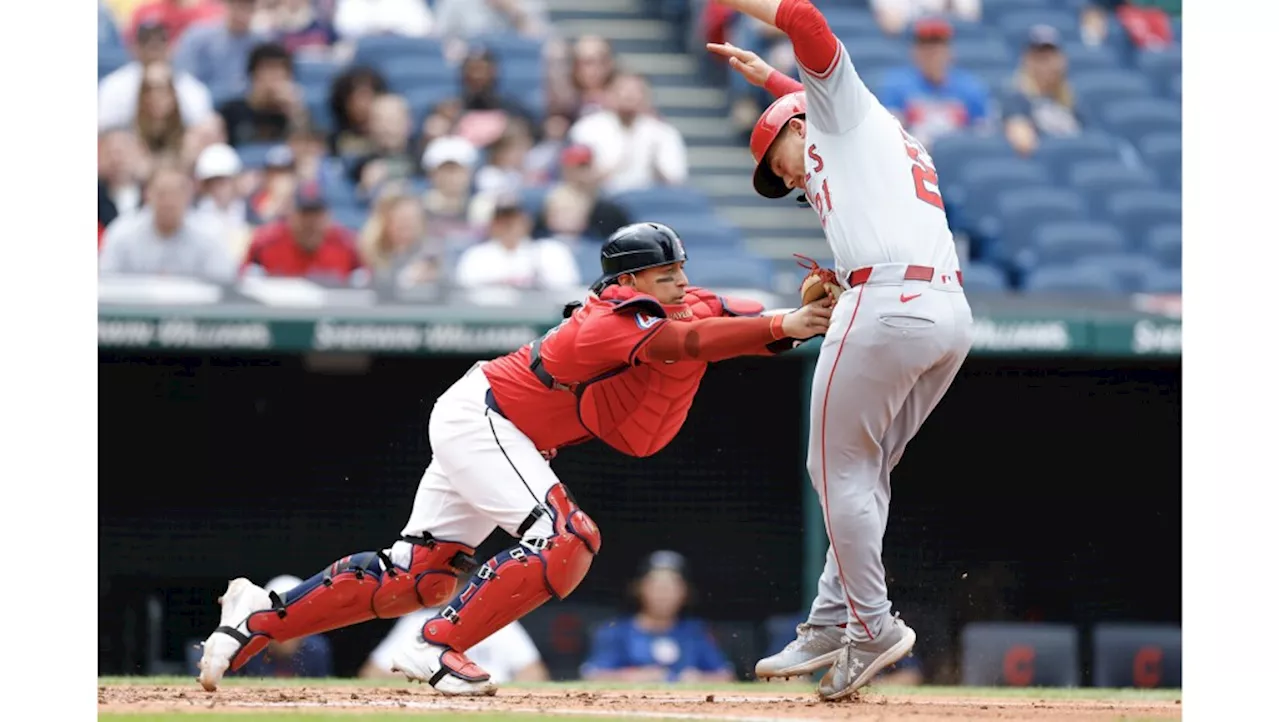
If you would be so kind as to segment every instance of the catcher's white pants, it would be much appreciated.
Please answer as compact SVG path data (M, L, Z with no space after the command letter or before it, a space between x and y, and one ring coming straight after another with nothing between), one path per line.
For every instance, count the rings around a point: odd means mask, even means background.
M478 547L497 526L514 536L535 507L543 505L549 489L560 481L532 442L507 419L492 411L484 401L490 384L481 369L483 362L477 364L436 400L428 425L433 458L420 481L413 508L402 534L416 536L427 532L436 538ZM543 515L523 536L548 538L554 532L549 515ZM410 544L398 541L389 552L394 563L407 565Z
M903 281L903 264L876 265L869 282L844 292L836 305L817 361L811 398L808 470L821 504L830 546L808 622L815 625L848 624L848 635L856 642L878 635L891 609L881 555L891 493L890 476L905 448L953 382L973 342L973 320L969 304L954 276L935 276L933 281Z

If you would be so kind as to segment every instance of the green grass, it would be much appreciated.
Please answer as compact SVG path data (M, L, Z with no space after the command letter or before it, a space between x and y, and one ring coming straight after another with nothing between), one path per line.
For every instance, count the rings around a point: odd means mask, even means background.
M1115 689L1084 687L1080 688L995 688L940 686L915 687L869 687L868 693L898 696L927 696L1032 699L1143 701L1173 701L1182 699L1181 689ZM679 683L666 685L595 682L514 683L503 685L506 689L550 690L563 689L586 690L630 690L715 691L729 694L747 692L787 694L813 692L815 684L800 681L782 682ZM275 679L227 678L223 684L227 686L248 687L411 687L405 679L378 680L350 679ZM168 685L199 688L192 677L99 677L99 685ZM469 722L487 722L487 718L468 717ZM130 722L139 722L143 717L129 716ZM244 715L235 715L236 720L245 720ZM521 722L528 719L522 715Z

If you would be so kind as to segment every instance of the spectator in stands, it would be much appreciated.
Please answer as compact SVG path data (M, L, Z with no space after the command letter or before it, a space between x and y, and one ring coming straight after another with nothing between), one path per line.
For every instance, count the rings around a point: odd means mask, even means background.
M198 185L195 211L203 216L209 227L215 230L216 235L226 243L230 253L235 258L242 258L247 248L251 233L248 218L247 192L241 159L232 147L225 144L213 144L203 150L195 165L195 178Z
M359 241L361 254L375 282L408 287L434 283L442 276L444 248L438 244L433 244L426 234L426 217L420 199L406 189L392 187L381 195L361 232Z
M470 135L465 131L468 115L499 111L506 118L516 117L532 123L534 119L532 112L516 99L501 93L498 87L500 68L498 58L494 52L486 48L473 49L464 59L460 69L462 93L461 98L462 118L459 123L458 133L465 135ZM484 139L472 139L480 147L486 146L495 139L496 135Z
M147 175L145 158L135 134L128 129L113 129L100 132L98 138L99 221L105 227L110 225L117 217L133 213L141 206L142 192L141 182Z
M600 36L588 35L578 39L573 48L572 83L576 95L574 111L576 119L606 108L608 89L618 71L616 65L612 48L607 40Z
M1103 0L1092 0L1082 7L1080 15L1080 39L1083 44L1092 47L1098 47L1106 44L1110 33L1110 9L1104 4Z
M269 20L274 38L293 55L321 52L326 52L337 41L337 35L331 23L317 12L311 0L278 0Z
M1058 136L1072 136L1080 133L1082 122L1076 110L1072 91L1067 78L1067 59L1061 48L1058 30L1050 26L1038 25L1030 29L1021 65L1013 79L1013 87L1001 103L1005 134L1012 147L1022 155L1029 155L1035 151L1041 135Z
M137 100L138 105L135 115L135 131L145 150L155 158L180 159L185 129L179 108L172 69L164 64L151 64L143 72L142 87Z
M247 69L251 51L257 46L267 41L268 37L252 28L255 0L225 0L226 12L223 19L202 21L191 27L177 43L173 61L176 71L189 73L207 87L218 98L236 97L246 92L248 81Z
M256 231L243 265L244 269L252 273L274 276L306 277L316 279L346 281L363 268L355 239L350 231L330 219L326 199L318 186L308 184L300 187L285 219L263 226Z
M719 649L703 621L681 615L690 597L685 562L680 554L670 551L659 551L651 554L642 566L639 578L632 584L631 595L639 608L633 616L601 626L595 634L589 655L581 670L583 679L632 682L727 681L734 678L733 668Z
M323 132L309 122L294 124L288 139L288 147L293 154L295 174L300 181L313 182L319 180L327 153L327 140ZM338 165L335 160L334 165Z
M372 142L369 136L370 114L374 98L389 91L386 80L378 71L370 67L358 66L347 70L334 79L329 96L329 104L335 127L329 141L329 154L344 157L357 157L373 152Z
M372 152L361 157L350 165L350 179L363 195L370 195L384 183L401 181L422 175L419 160L411 153L410 142L412 123L409 106L403 97L386 92L375 99L370 112L370 137Z
M519 622L512 622L468 650L466 655L489 674L494 683L545 681L549 679L548 672L534 643ZM391 671L393 654L398 649L412 642L426 622L440 612L438 608L420 610L400 618L392 629L371 654L359 672L361 678L390 679L404 676Z
M149 22L140 26L135 33L135 59L103 78L99 84L98 105L99 129L129 126L134 123L143 82L144 70L153 65L168 65L168 31L159 23ZM213 113L213 102L208 89L198 80L188 73L178 72L173 79L178 108L184 124L189 125L201 122Z
M234 275L235 263L226 246L202 218L191 212L192 184L187 174L175 164L159 164L149 180L145 191L146 205L136 213L118 218L106 229L99 260L99 269L101 274L135 274L189 276L218 281L229 281Z
M488 149L489 163L478 170L475 179L475 186L478 193L495 195L505 193L517 193L534 179L527 166L529 153L533 146L532 132L527 122L518 118L512 118L506 125L504 132Z
M283 145L273 148L266 154L261 182L251 197L249 215L252 224L259 225L270 223L280 219L288 212L299 185L296 159L291 149Z
M201 21L219 18L222 14L224 9L221 3L216 0L154 0L137 5L132 16L132 26L135 30L147 24L159 24L165 28L170 39L177 41L188 27Z
M571 247L581 242L587 234L590 218L592 199L571 186L560 184L549 192L539 215L544 219L544 228L535 237L557 240Z
M981 17L981 0L871 0L870 4L878 24L886 34L896 36L901 34L912 23L925 17L945 15L969 22L978 22Z
M433 29L434 19L427 2L423 0L337 0L334 18L334 27L339 37L345 40L357 40L364 37L386 34L413 37L427 37Z
M588 221L584 236L602 240L609 237L615 230L633 222L622 207L600 194L598 173L593 168L591 149L587 146L573 145L566 148L560 156L562 181L557 187L568 187L585 197L589 203ZM542 236L553 234L544 208L537 221L535 235Z
M543 120L541 128L542 132L541 137L530 150L527 158L526 167L535 185L544 185L554 179L559 171L559 159L567 143L568 132L572 125L572 119L566 114L558 112L548 114Z
M988 120L989 93L981 80L965 70L953 67L950 45L953 29L946 20L929 18L916 23L914 30L913 66L892 71L885 79L879 97L882 103L901 120L905 129L926 145L943 135L957 131L982 127Z
M249 144L282 143L286 141L292 124L305 118L305 108L301 90L294 82L294 69L292 56L284 46L276 43L265 43L254 48L249 56L248 69L250 80L248 92L243 96L224 103L218 110L226 125L228 140L232 146L238 147Z
M680 185L686 181L688 174L687 151L682 137L677 129L659 118L652 112L649 87L645 77L630 73L618 73L609 86L608 109L584 117L573 126L569 135L572 142L589 146L592 150L595 167L603 179L602 186L608 193L647 188L657 185Z
M463 288L488 288L499 286L525 290L570 291L581 284L576 262L568 246L559 241L550 239L534 241L531 237L532 223L517 196L501 196L494 202L489 240L470 247L460 257L455 276L456 283Z
M472 38L483 35L514 33L530 36L543 36L549 28L544 0L438 0L435 7L438 21L437 33L446 38Z
M333 676L333 655L331 645L327 637L321 633L283 642L271 641L263 652L252 659L236 672L234 676L268 678L320 678ZM303 580L293 575L281 575L269 581L263 589L282 595L302 584Z
M428 236L435 242L451 247L460 247L482 238L485 226L478 220L479 212L473 212L472 193L473 174L479 158L478 150L464 139L456 136L445 136L432 141L423 154L423 168L428 174L431 186L424 196L423 203L427 214Z

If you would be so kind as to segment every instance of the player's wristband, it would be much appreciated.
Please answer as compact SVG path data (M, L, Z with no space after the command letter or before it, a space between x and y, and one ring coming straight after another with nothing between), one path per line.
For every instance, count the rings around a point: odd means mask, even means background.
M774 340L779 340L786 337L782 330L784 315L775 315L770 318L769 328Z
M776 69L773 69L767 79L764 87L773 97L778 98L783 96L803 89L803 85L786 75Z

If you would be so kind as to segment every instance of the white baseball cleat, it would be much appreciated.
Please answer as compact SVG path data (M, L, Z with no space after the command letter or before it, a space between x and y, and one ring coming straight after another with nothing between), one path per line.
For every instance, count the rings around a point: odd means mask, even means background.
M758 661L755 668L756 677L762 679L807 675L829 666L834 663L845 643L844 639L845 629L838 626L817 626L802 622L796 628L796 638L778 653Z
M424 642L414 642L399 649L393 656L392 671L405 674L408 679L429 684L442 694L453 696L486 696L496 694L497 686L490 679L490 675L463 654L448 648Z
M238 578L230 581L226 592L217 600L222 608L218 627L203 643L203 653L198 665L200 672L198 679L203 688L210 692L216 691L218 684L248 636L247 628L242 628L251 613L272 607L269 594L246 578ZM229 628L241 634L244 638L238 639L224 630Z
M819 684L819 693L825 700L832 701L847 698L874 679L882 670L898 662L910 652L916 640L916 633L895 615L875 640L857 643L849 642L841 649L834 665L823 677Z

